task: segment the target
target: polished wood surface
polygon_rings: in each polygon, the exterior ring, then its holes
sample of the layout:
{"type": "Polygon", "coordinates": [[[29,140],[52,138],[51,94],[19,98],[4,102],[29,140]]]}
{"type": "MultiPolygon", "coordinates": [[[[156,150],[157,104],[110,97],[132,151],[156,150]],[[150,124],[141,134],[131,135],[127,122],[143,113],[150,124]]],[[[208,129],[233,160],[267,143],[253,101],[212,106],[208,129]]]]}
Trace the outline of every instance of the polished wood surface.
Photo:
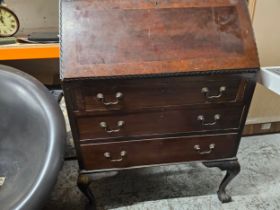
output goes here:
{"type": "Polygon", "coordinates": [[[259,64],[254,38],[246,3],[244,0],[218,0],[198,1],[182,0],[160,1],[149,1],[143,0],[135,1],[127,0],[105,1],[91,0],[69,1],[63,0],[61,8],[62,25],[61,30],[62,41],[61,46],[62,78],[95,77],[133,75],[155,74],[233,69],[258,68],[259,64]]]}
{"type": "Polygon", "coordinates": [[[204,165],[209,168],[216,167],[222,170],[222,171],[226,171],[226,174],[220,185],[217,193],[218,195],[219,200],[223,203],[227,203],[232,201],[232,199],[230,195],[226,192],[226,188],[229,183],[239,174],[240,170],[240,165],[236,157],[235,159],[227,160],[222,160],[224,161],[217,160],[219,161],[204,162],[204,165]]]}
{"type": "MultiPolygon", "coordinates": [[[[242,102],[247,83],[247,80],[239,75],[213,75],[211,76],[203,76],[191,77],[187,76],[177,77],[150,78],[142,79],[130,79],[108,80],[83,80],[71,82],[69,87],[73,101],[73,109],[81,114],[84,112],[94,114],[99,114],[114,110],[136,110],[148,108],[153,108],[202,104],[218,104],[227,102],[230,103],[242,102]],[[104,94],[104,101],[98,99],[98,94],[104,94]],[[122,93],[122,97],[118,100],[115,96],[119,93],[122,93]],[[207,88],[209,92],[203,92],[203,88],[207,88]],[[220,91],[224,86],[225,90],[220,91]],[[110,102],[115,104],[107,105],[110,102]]],[[[248,77],[252,77],[254,74],[248,74],[248,77]]]]}
{"type": "Polygon", "coordinates": [[[215,108],[207,106],[204,108],[197,109],[196,107],[176,109],[174,110],[159,109],[155,111],[124,114],[113,114],[94,117],[80,117],[76,119],[79,132],[79,136],[81,140],[86,139],[94,139],[120,137],[129,137],[163,135],[172,135],[181,133],[181,134],[193,132],[200,132],[224,130],[238,130],[240,126],[240,123],[243,111],[243,105],[239,106],[220,106],[215,108]],[[104,122],[108,125],[108,130],[114,130],[118,129],[119,131],[112,133],[110,133],[100,126],[100,122],[104,122]],[[121,121],[125,122],[123,126],[119,127],[117,123],[121,121]],[[205,121],[198,119],[199,116],[204,116],[205,121]],[[215,115],[219,115],[221,119],[215,120],[215,115]]]}
{"type": "Polygon", "coordinates": [[[121,168],[154,164],[174,163],[195,160],[206,160],[228,158],[234,157],[236,154],[236,150],[237,146],[236,141],[237,135],[231,135],[209,136],[185,137],[176,137],[160,139],[146,139],[139,141],[120,142],[107,144],[86,144],[81,146],[82,158],[84,165],[84,169],[88,170],[112,168],[121,168]],[[214,143],[214,148],[210,151],[209,146],[214,143]],[[195,145],[199,145],[200,149],[199,151],[195,149],[195,145]],[[109,152],[110,157],[106,156],[109,152]]]}
{"type": "Polygon", "coordinates": [[[227,174],[221,184],[218,195],[222,202],[228,202],[230,197],[225,193],[225,188],[238,172],[239,166],[236,155],[255,86],[256,74],[259,68],[259,64],[255,42],[245,0],[155,0],[147,1],[117,0],[111,1],[89,0],[61,0],[61,75],[69,117],[81,172],[77,184],[90,201],[94,203],[93,195],[88,186],[91,182],[86,173],[150,166],[159,164],[174,163],[200,160],[210,167],[219,167],[223,170],[227,170],[227,174]]]}

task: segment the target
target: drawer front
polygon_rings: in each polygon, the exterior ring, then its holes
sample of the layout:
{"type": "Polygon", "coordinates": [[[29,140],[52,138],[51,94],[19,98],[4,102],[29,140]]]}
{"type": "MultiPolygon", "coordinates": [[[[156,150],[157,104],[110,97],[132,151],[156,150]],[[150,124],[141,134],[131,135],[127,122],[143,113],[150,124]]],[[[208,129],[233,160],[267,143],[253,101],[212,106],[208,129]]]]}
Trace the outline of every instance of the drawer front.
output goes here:
{"type": "Polygon", "coordinates": [[[232,129],[239,129],[241,119],[243,110],[243,106],[239,106],[228,106],[224,107],[218,106],[220,108],[204,108],[200,109],[196,108],[188,109],[183,108],[174,110],[167,110],[161,109],[157,111],[144,112],[121,114],[104,115],[96,117],[92,116],[88,117],[76,117],[79,133],[79,139],[83,140],[90,139],[95,139],[123,137],[152,136],[159,135],[180,133],[199,132],[232,129]]]}
{"type": "Polygon", "coordinates": [[[158,78],[105,80],[94,80],[78,81],[72,84],[71,89],[72,100],[74,110],[89,112],[116,110],[135,110],[147,108],[158,107],[176,106],[181,105],[199,104],[220,103],[242,101],[244,92],[246,86],[246,82],[237,77],[221,76],[206,76],[204,77],[178,77],[158,78]]]}
{"type": "Polygon", "coordinates": [[[236,156],[238,137],[234,134],[232,135],[208,136],[167,138],[165,139],[150,139],[139,141],[120,142],[105,144],[86,144],[80,146],[82,158],[81,158],[84,169],[89,170],[116,168],[124,168],[136,166],[170,163],[173,162],[181,162],[199,160],[206,160],[228,158],[236,156]]]}

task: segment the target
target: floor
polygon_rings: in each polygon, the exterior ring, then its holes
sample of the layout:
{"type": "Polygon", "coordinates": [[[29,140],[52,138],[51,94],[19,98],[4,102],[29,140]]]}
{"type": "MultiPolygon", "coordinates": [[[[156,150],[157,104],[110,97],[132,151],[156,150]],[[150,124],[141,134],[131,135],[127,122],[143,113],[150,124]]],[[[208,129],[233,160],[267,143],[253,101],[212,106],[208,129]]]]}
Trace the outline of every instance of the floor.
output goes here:
{"type": "MultiPolygon", "coordinates": [[[[233,196],[233,202],[226,204],[221,204],[216,196],[216,192],[219,184],[225,174],[216,168],[209,169],[205,167],[200,163],[190,163],[177,165],[156,167],[125,171],[115,176],[99,180],[92,184],[92,190],[94,191],[97,201],[98,210],[208,210],[280,210],[280,134],[260,136],[242,138],[238,156],[241,166],[241,172],[228,187],[228,191],[233,196]]],[[[46,204],[45,210],[78,210],[82,209],[86,201],[84,197],[79,191],[76,186],[77,171],[78,167],[76,160],[67,160],[65,163],[52,194],[46,204]]],[[[68,143],[66,156],[73,156],[71,133],[68,124],[68,143]]],[[[67,118],[64,105],[62,101],[62,108],[67,118]]]]}

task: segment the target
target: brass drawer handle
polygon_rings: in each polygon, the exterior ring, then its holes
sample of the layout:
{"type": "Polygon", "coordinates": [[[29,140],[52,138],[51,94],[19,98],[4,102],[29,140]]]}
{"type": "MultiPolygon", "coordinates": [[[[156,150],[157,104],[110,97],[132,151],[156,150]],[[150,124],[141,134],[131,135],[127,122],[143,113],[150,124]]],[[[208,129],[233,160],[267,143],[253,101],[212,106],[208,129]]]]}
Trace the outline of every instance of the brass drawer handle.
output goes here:
{"type": "Polygon", "coordinates": [[[106,152],[105,151],[104,156],[110,160],[112,162],[120,162],[124,160],[122,159],[126,156],[127,152],[125,151],[121,151],[120,156],[120,158],[118,159],[112,159],[111,154],[110,152],[106,152]]]}
{"type": "Polygon", "coordinates": [[[206,155],[212,153],[213,149],[214,151],[215,145],[216,144],[210,144],[209,146],[209,150],[205,151],[201,151],[200,145],[195,145],[194,148],[200,155],[206,155]]]}
{"type": "Polygon", "coordinates": [[[119,104],[121,99],[123,98],[123,94],[121,92],[117,92],[115,95],[116,101],[110,102],[106,102],[104,95],[102,93],[98,93],[96,96],[96,98],[100,101],[106,106],[115,105],[119,104]]]}
{"type": "Polygon", "coordinates": [[[221,86],[219,89],[219,94],[210,96],[209,93],[210,95],[210,91],[208,87],[203,87],[201,91],[201,93],[203,93],[207,99],[216,99],[221,98],[223,94],[226,90],[226,87],[225,86],[221,86]]]}
{"type": "Polygon", "coordinates": [[[120,132],[121,128],[124,126],[125,122],[123,121],[118,121],[117,123],[117,127],[119,128],[115,129],[110,129],[106,122],[100,122],[100,127],[104,129],[107,133],[115,133],[120,132]]]}
{"type": "Polygon", "coordinates": [[[214,120],[215,121],[206,123],[205,121],[205,117],[203,115],[199,115],[197,118],[197,120],[201,121],[202,125],[205,126],[212,126],[217,124],[217,121],[221,119],[221,115],[219,114],[215,114],[214,116],[214,120]]]}

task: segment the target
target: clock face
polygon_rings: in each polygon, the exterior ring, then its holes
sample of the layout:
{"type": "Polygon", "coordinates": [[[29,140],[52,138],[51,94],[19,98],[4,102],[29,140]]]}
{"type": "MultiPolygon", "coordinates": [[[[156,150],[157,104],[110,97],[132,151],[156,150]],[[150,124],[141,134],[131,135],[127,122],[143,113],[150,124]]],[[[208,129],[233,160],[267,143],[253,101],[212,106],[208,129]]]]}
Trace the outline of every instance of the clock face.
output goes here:
{"type": "Polygon", "coordinates": [[[2,6],[0,6],[0,37],[8,37],[13,35],[18,31],[19,27],[19,21],[17,17],[14,12],[13,12],[7,8],[2,6]]]}

